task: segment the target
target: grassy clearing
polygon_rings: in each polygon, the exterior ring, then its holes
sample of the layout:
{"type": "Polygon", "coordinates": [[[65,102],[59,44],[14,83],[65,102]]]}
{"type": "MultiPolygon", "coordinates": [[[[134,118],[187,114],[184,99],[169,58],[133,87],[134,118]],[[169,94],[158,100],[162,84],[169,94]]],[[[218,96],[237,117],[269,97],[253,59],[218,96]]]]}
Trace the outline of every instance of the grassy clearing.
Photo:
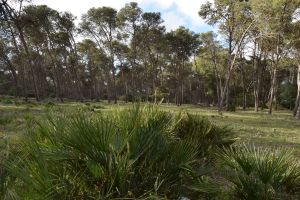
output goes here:
{"type": "Polygon", "coordinates": [[[211,108],[201,108],[193,106],[185,106],[182,108],[177,108],[172,106],[167,109],[176,110],[181,110],[192,113],[196,113],[205,117],[216,123],[217,125],[226,126],[230,127],[237,136],[241,138],[240,142],[252,142],[262,146],[283,146],[287,147],[294,148],[296,155],[300,157],[300,121],[293,118],[290,111],[285,110],[275,111],[273,115],[268,115],[266,111],[261,111],[257,113],[249,110],[247,111],[238,110],[237,112],[226,112],[222,114],[224,115],[219,115],[217,111],[211,108]]]}
{"type": "MultiPolygon", "coordinates": [[[[240,142],[252,142],[261,146],[282,146],[295,149],[295,154],[300,158],[300,121],[293,118],[290,112],[285,110],[275,111],[273,115],[268,115],[266,111],[261,111],[257,113],[250,111],[239,111],[230,113],[226,112],[221,115],[213,108],[206,108],[189,105],[185,105],[181,107],[163,104],[160,108],[172,112],[187,112],[197,114],[206,117],[218,125],[227,126],[232,129],[236,136],[240,137],[240,142]]],[[[53,104],[45,103],[38,104],[34,103],[15,103],[12,101],[7,101],[0,103],[0,138],[7,138],[14,143],[18,141],[19,135],[23,134],[26,129],[25,119],[30,117],[42,119],[45,118],[46,114],[49,109],[62,110],[78,110],[79,113],[82,109],[94,112],[109,112],[113,109],[117,108],[121,109],[129,107],[132,103],[121,103],[117,105],[107,104],[106,102],[98,103],[80,103],[68,102],[63,104],[57,103],[53,104]]]]}

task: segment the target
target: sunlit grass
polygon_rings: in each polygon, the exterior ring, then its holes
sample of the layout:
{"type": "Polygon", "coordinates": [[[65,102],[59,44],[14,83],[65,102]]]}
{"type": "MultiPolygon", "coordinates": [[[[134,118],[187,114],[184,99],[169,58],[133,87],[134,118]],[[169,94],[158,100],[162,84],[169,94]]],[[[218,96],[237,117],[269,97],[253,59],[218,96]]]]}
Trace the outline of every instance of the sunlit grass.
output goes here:
{"type": "MultiPolygon", "coordinates": [[[[210,107],[206,108],[190,105],[184,105],[180,107],[172,104],[163,104],[159,106],[164,110],[175,113],[180,112],[184,113],[187,112],[197,114],[207,118],[212,121],[221,126],[227,126],[233,130],[234,134],[240,138],[240,142],[252,142],[261,146],[282,146],[292,148],[294,148],[297,156],[300,156],[300,120],[293,118],[291,112],[286,110],[275,111],[273,115],[268,115],[266,110],[255,113],[250,109],[246,111],[238,110],[235,112],[224,112],[221,116],[216,109],[210,107]]],[[[97,103],[92,102],[86,103],[69,102],[65,103],[55,103],[54,106],[47,106],[47,103],[33,104],[0,104],[0,118],[10,118],[7,124],[0,124],[0,137],[7,137],[13,140],[18,140],[18,135],[23,134],[26,129],[25,124],[25,120],[26,116],[31,116],[35,118],[43,118],[49,109],[54,109],[62,111],[74,110],[74,111],[82,109],[88,110],[94,113],[101,112],[109,112],[115,108],[122,109],[127,108],[133,104],[121,102],[116,105],[105,102],[97,103]]]]}

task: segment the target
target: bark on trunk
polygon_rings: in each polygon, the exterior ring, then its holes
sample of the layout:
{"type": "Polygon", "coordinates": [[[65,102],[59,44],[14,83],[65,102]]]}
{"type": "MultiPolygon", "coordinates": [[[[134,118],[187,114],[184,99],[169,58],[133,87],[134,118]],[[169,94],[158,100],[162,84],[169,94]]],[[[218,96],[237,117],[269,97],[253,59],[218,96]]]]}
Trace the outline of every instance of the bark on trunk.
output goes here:
{"type": "MultiPolygon", "coordinates": [[[[221,95],[221,99],[219,112],[221,112],[223,108],[225,97],[227,102],[227,110],[229,107],[229,88],[232,72],[232,71],[234,67],[236,58],[240,51],[241,46],[248,31],[252,26],[255,21],[253,21],[245,30],[242,35],[238,43],[236,44],[237,52],[235,53],[233,59],[231,54],[232,53],[230,53],[229,58],[227,74],[225,78],[225,83],[223,89],[222,87],[221,95]]],[[[229,43],[230,45],[228,53],[231,52],[232,51],[231,49],[232,35],[230,35],[229,38],[229,43]]]]}
{"type": "Polygon", "coordinates": [[[274,95],[275,97],[276,87],[275,89],[276,85],[277,70],[275,67],[273,71],[271,86],[270,91],[269,107],[269,109],[268,114],[272,114],[273,105],[274,95]]]}
{"type": "Polygon", "coordinates": [[[254,76],[253,74],[254,80],[254,88],[253,86],[254,92],[253,90],[254,100],[255,112],[258,112],[259,102],[259,97],[260,81],[260,67],[258,58],[256,56],[257,43],[255,41],[254,45],[253,58],[253,62],[254,76]]]}
{"type": "Polygon", "coordinates": [[[293,115],[299,119],[300,117],[300,63],[298,66],[297,80],[297,84],[298,88],[296,102],[295,100],[295,105],[293,113],[293,115]]]}
{"type": "Polygon", "coordinates": [[[275,58],[273,56],[273,63],[274,65],[272,66],[273,70],[273,72],[271,86],[270,96],[269,103],[270,105],[268,114],[272,114],[272,110],[274,98],[276,94],[277,76],[277,70],[279,62],[280,56],[279,58],[280,50],[280,41],[281,37],[279,33],[277,36],[277,42],[275,58]]]}

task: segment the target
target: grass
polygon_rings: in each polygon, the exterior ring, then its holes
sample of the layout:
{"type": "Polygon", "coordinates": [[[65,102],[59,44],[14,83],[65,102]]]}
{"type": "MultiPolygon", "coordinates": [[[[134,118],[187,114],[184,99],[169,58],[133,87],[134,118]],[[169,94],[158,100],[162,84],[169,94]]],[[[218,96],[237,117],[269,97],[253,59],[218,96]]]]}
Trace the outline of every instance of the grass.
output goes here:
{"type": "MultiPolygon", "coordinates": [[[[300,157],[300,120],[294,119],[292,116],[290,111],[285,110],[275,111],[273,115],[268,115],[266,110],[256,113],[249,109],[248,111],[237,110],[236,112],[226,112],[221,115],[213,108],[206,108],[190,105],[179,106],[162,104],[161,109],[176,113],[179,112],[187,112],[197,114],[206,117],[218,125],[223,126],[227,126],[233,130],[234,134],[240,138],[239,142],[247,142],[254,143],[260,146],[273,146],[293,148],[297,157],[300,157]]],[[[79,113],[81,109],[89,110],[92,112],[108,112],[117,107],[121,109],[129,107],[132,103],[121,103],[117,105],[109,104],[105,102],[97,103],[82,103],[68,102],[63,104],[57,103],[53,104],[45,103],[13,103],[6,101],[0,103],[0,138],[6,138],[13,143],[17,142],[20,135],[26,131],[26,126],[25,119],[30,117],[43,119],[50,108],[63,111],[66,110],[78,110],[79,113]]]]}
{"type": "Polygon", "coordinates": [[[248,142],[257,144],[263,146],[282,146],[291,148],[295,149],[295,154],[300,157],[300,120],[293,118],[290,111],[286,110],[275,111],[272,115],[268,115],[266,111],[261,111],[257,113],[251,110],[246,111],[238,110],[235,112],[226,112],[222,114],[224,115],[219,115],[216,110],[209,108],[199,108],[192,106],[185,106],[183,110],[201,115],[207,117],[218,125],[225,126],[232,128],[234,133],[239,137],[241,142],[248,142]]]}
{"type": "Polygon", "coordinates": [[[194,199],[210,197],[220,199],[299,199],[300,177],[298,160],[300,156],[299,135],[300,122],[292,117],[290,111],[280,110],[271,115],[264,112],[243,111],[218,113],[215,109],[190,105],[178,106],[163,104],[156,107],[143,106],[121,103],[115,105],[104,102],[99,103],[89,102],[83,103],[67,102],[63,104],[50,102],[24,103],[13,99],[0,104],[0,142],[1,156],[0,174],[4,175],[0,182],[0,196],[10,199],[15,195],[19,195],[21,199],[69,198],[86,199],[90,197],[101,199],[123,198],[142,199],[158,199],[162,197],[173,199],[184,196],[194,199]]]}

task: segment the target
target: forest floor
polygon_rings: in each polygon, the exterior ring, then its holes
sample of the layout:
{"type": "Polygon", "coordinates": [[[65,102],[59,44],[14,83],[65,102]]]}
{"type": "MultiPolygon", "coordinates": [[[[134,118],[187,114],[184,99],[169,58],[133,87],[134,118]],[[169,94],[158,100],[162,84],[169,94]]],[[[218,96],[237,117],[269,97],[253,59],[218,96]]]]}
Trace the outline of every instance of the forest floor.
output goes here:
{"type": "MultiPolygon", "coordinates": [[[[180,107],[173,105],[168,105],[164,104],[159,106],[164,110],[176,113],[181,112],[187,112],[200,115],[206,117],[220,126],[225,126],[232,129],[234,135],[240,138],[239,142],[253,143],[262,146],[269,146],[293,148],[297,157],[300,157],[300,120],[293,119],[291,112],[287,110],[274,111],[272,115],[267,115],[267,110],[256,113],[250,109],[246,111],[238,110],[235,112],[225,112],[221,115],[213,108],[208,108],[191,105],[185,105],[180,107]]],[[[0,145],[5,141],[9,141],[13,143],[17,143],[21,135],[25,133],[27,124],[26,119],[34,118],[41,120],[45,119],[50,107],[56,110],[75,110],[79,108],[90,109],[97,112],[108,112],[113,109],[118,108],[126,108],[133,104],[129,103],[127,104],[123,103],[116,105],[104,103],[75,103],[70,102],[62,104],[55,103],[54,105],[45,103],[15,103],[11,101],[3,101],[0,104],[0,145]]]]}

